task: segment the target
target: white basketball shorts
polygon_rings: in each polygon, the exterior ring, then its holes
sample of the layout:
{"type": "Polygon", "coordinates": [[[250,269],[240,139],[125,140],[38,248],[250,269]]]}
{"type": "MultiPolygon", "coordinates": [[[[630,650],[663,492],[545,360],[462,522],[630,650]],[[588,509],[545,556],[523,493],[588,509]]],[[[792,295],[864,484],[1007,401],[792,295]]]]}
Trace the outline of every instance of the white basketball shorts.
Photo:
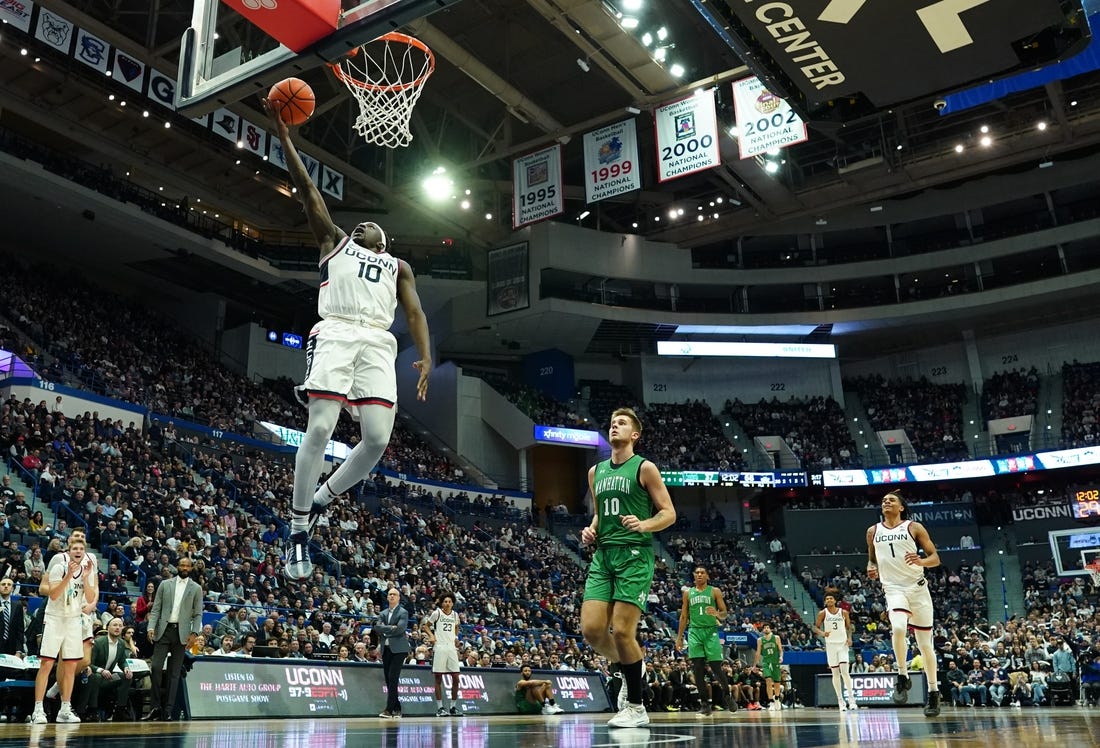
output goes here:
{"type": "Polygon", "coordinates": [[[827,663],[830,668],[835,668],[842,664],[848,664],[849,660],[849,649],[845,640],[844,645],[834,645],[827,643],[825,648],[827,657],[827,663]]]}
{"type": "Polygon", "coordinates": [[[40,649],[40,657],[58,660],[79,660],[83,658],[84,650],[82,632],[82,621],[77,617],[65,617],[46,615],[44,619],[44,627],[40,649]]]}
{"type": "Polygon", "coordinates": [[[89,643],[93,638],[93,619],[91,615],[82,613],[80,617],[81,621],[82,640],[89,643]]]}
{"type": "Polygon", "coordinates": [[[435,647],[433,654],[432,669],[432,673],[455,673],[460,672],[460,665],[459,656],[456,648],[440,647],[435,647]]]}
{"type": "Polygon", "coordinates": [[[884,585],[887,612],[898,610],[908,613],[910,626],[921,629],[931,629],[933,624],[933,606],[927,581],[923,580],[919,584],[900,587],[884,585]]]}
{"type": "Polygon", "coordinates": [[[303,384],[297,388],[300,400],[303,396],[337,400],[352,408],[359,405],[376,404],[392,407],[396,403],[397,395],[395,364],[397,353],[397,341],[389,331],[330,318],[315,325],[306,342],[306,371],[303,384]]]}

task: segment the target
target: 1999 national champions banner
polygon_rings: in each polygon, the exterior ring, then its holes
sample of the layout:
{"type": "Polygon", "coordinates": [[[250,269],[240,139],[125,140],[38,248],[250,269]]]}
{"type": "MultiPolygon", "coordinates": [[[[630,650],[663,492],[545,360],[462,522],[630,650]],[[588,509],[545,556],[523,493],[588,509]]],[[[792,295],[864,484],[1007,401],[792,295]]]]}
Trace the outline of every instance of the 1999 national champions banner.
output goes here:
{"type": "MultiPolygon", "coordinates": [[[[386,706],[383,668],[376,664],[322,662],[307,660],[270,660],[246,658],[203,658],[194,659],[192,668],[184,680],[191,717],[195,719],[248,719],[278,717],[376,717],[386,706]]],[[[514,687],[520,678],[518,670],[477,668],[460,673],[458,709],[465,714],[511,714],[515,712],[514,687]]],[[[568,712],[603,712],[611,708],[599,674],[576,672],[538,672],[538,677],[552,681],[556,701],[568,712]]],[[[430,716],[435,714],[434,677],[429,667],[403,667],[399,682],[399,697],[404,716],[430,716]]],[[[450,693],[450,676],[444,676],[444,692],[450,693]]]]}

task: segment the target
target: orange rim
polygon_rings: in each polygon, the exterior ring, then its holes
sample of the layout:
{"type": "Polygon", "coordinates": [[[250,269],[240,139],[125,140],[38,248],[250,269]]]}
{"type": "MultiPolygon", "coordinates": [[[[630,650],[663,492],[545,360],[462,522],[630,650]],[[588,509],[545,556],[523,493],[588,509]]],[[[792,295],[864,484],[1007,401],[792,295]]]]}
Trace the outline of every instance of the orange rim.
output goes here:
{"type": "MultiPolygon", "coordinates": [[[[398,32],[389,32],[371,41],[374,42],[381,41],[402,43],[424,52],[428,60],[428,68],[424,73],[412,81],[392,84],[377,84],[357,79],[345,72],[340,63],[334,62],[327,63],[337,78],[347,85],[370,91],[397,92],[422,85],[434,71],[435,63],[434,55],[430,49],[425,43],[414,37],[398,32]]],[[[361,47],[357,47],[348,53],[347,57],[356,56],[360,51],[361,47]]]]}

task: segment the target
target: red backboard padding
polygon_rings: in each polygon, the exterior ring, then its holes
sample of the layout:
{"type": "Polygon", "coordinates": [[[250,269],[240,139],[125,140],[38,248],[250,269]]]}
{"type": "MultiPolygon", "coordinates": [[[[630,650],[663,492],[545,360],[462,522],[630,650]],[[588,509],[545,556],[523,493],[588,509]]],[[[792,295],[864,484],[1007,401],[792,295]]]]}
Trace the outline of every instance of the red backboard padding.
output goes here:
{"type": "Polygon", "coordinates": [[[269,35],[293,51],[300,52],[312,44],[337,30],[341,6],[340,0],[221,0],[269,35]]]}

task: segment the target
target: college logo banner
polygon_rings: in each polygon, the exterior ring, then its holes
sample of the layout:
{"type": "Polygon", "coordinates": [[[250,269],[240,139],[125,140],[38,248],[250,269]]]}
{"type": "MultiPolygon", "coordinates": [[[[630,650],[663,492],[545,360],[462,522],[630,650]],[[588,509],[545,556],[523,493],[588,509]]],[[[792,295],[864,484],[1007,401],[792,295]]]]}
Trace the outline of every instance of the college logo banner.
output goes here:
{"type": "Polygon", "coordinates": [[[217,134],[235,144],[240,140],[240,127],[241,121],[239,116],[224,107],[214,111],[211,122],[211,129],[217,134]]]}
{"type": "Polygon", "coordinates": [[[242,146],[242,149],[247,151],[262,158],[266,151],[267,132],[262,128],[246,119],[241,118],[239,126],[239,135],[238,144],[242,146]]]}
{"type": "Polygon", "coordinates": [[[658,108],[654,114],[658,156],[658,180],[662,182],[715,167],[721,163],[718,144],[717,119],[713,92],[707,91],[658,108]]]}
{"type": "Polygon", "coordinates": [[[65,54],[69,53],[72,43],[74,32],[74,27],[72,23],[60,16],[43,8],[39,14],[35,37],[65,54]]]}
{"type": "Polygon", "coordinates": [[[344,188],[344,175],[341,173],[323,164],[320,188],[323,193],[331,196],[339,200],[343,200],[344,188]]]}
{"type": "Polygon", "coordinates": [[[74,51],[74,57],[83,63],[103,73],[108,72],[108,60],[111,47],[107,42],[95,36],[86,30],[78,28],[76,36],[76,43],[74,51]]]}
{"type": "Polygon", "coordinates": [[[584,135],[583,141],[584,153],[586,201],[590,203],[642,188],[638,164],[638,152],[635,120],[631,119],[610,125],[584,135]]]}
{"type": "Polygon", "coordinates": [[[487,275],[486,279],[487,299],[487,317],[528,308],[530,304],[529,287],[528,244],[524,242],[488,251],[487,260],[487,275]]]}
{"type": "Polygon", "coordinates": [[[150,68],[148,91],[147,92],[148,97],[164,107],[175,110],[175,102],[176,84],[175,77],[170,77],[162,73],[155,69],[150,68]]]}
{"type": "Polygon", "coordinates": [[[541,150],[513,160],[513,228],[517,228],[561,214],[564,210],[561,176],[561,144],[555,144],[541,150]]]}
{"type": "Polygon", "coordinates": [[[145,74],[145,64],[116,48],[112,70],[112,78],[135,91],[141,92],[145,74]]]}
{"type": "Polygon", "coordinates": [[[30,30],[31,13],[35,4],[29,0],[0,0],[0,20],[2,20],[28,34],[30,30]]]}
{"type": "Polygon", "coordinates": [[[733,83],[733,97],[738,136],[740,158],[744,159],[806,141],[808,137],[807,126],[787,102],[768,91],[758,77],[750,77],[733,83]]]}

